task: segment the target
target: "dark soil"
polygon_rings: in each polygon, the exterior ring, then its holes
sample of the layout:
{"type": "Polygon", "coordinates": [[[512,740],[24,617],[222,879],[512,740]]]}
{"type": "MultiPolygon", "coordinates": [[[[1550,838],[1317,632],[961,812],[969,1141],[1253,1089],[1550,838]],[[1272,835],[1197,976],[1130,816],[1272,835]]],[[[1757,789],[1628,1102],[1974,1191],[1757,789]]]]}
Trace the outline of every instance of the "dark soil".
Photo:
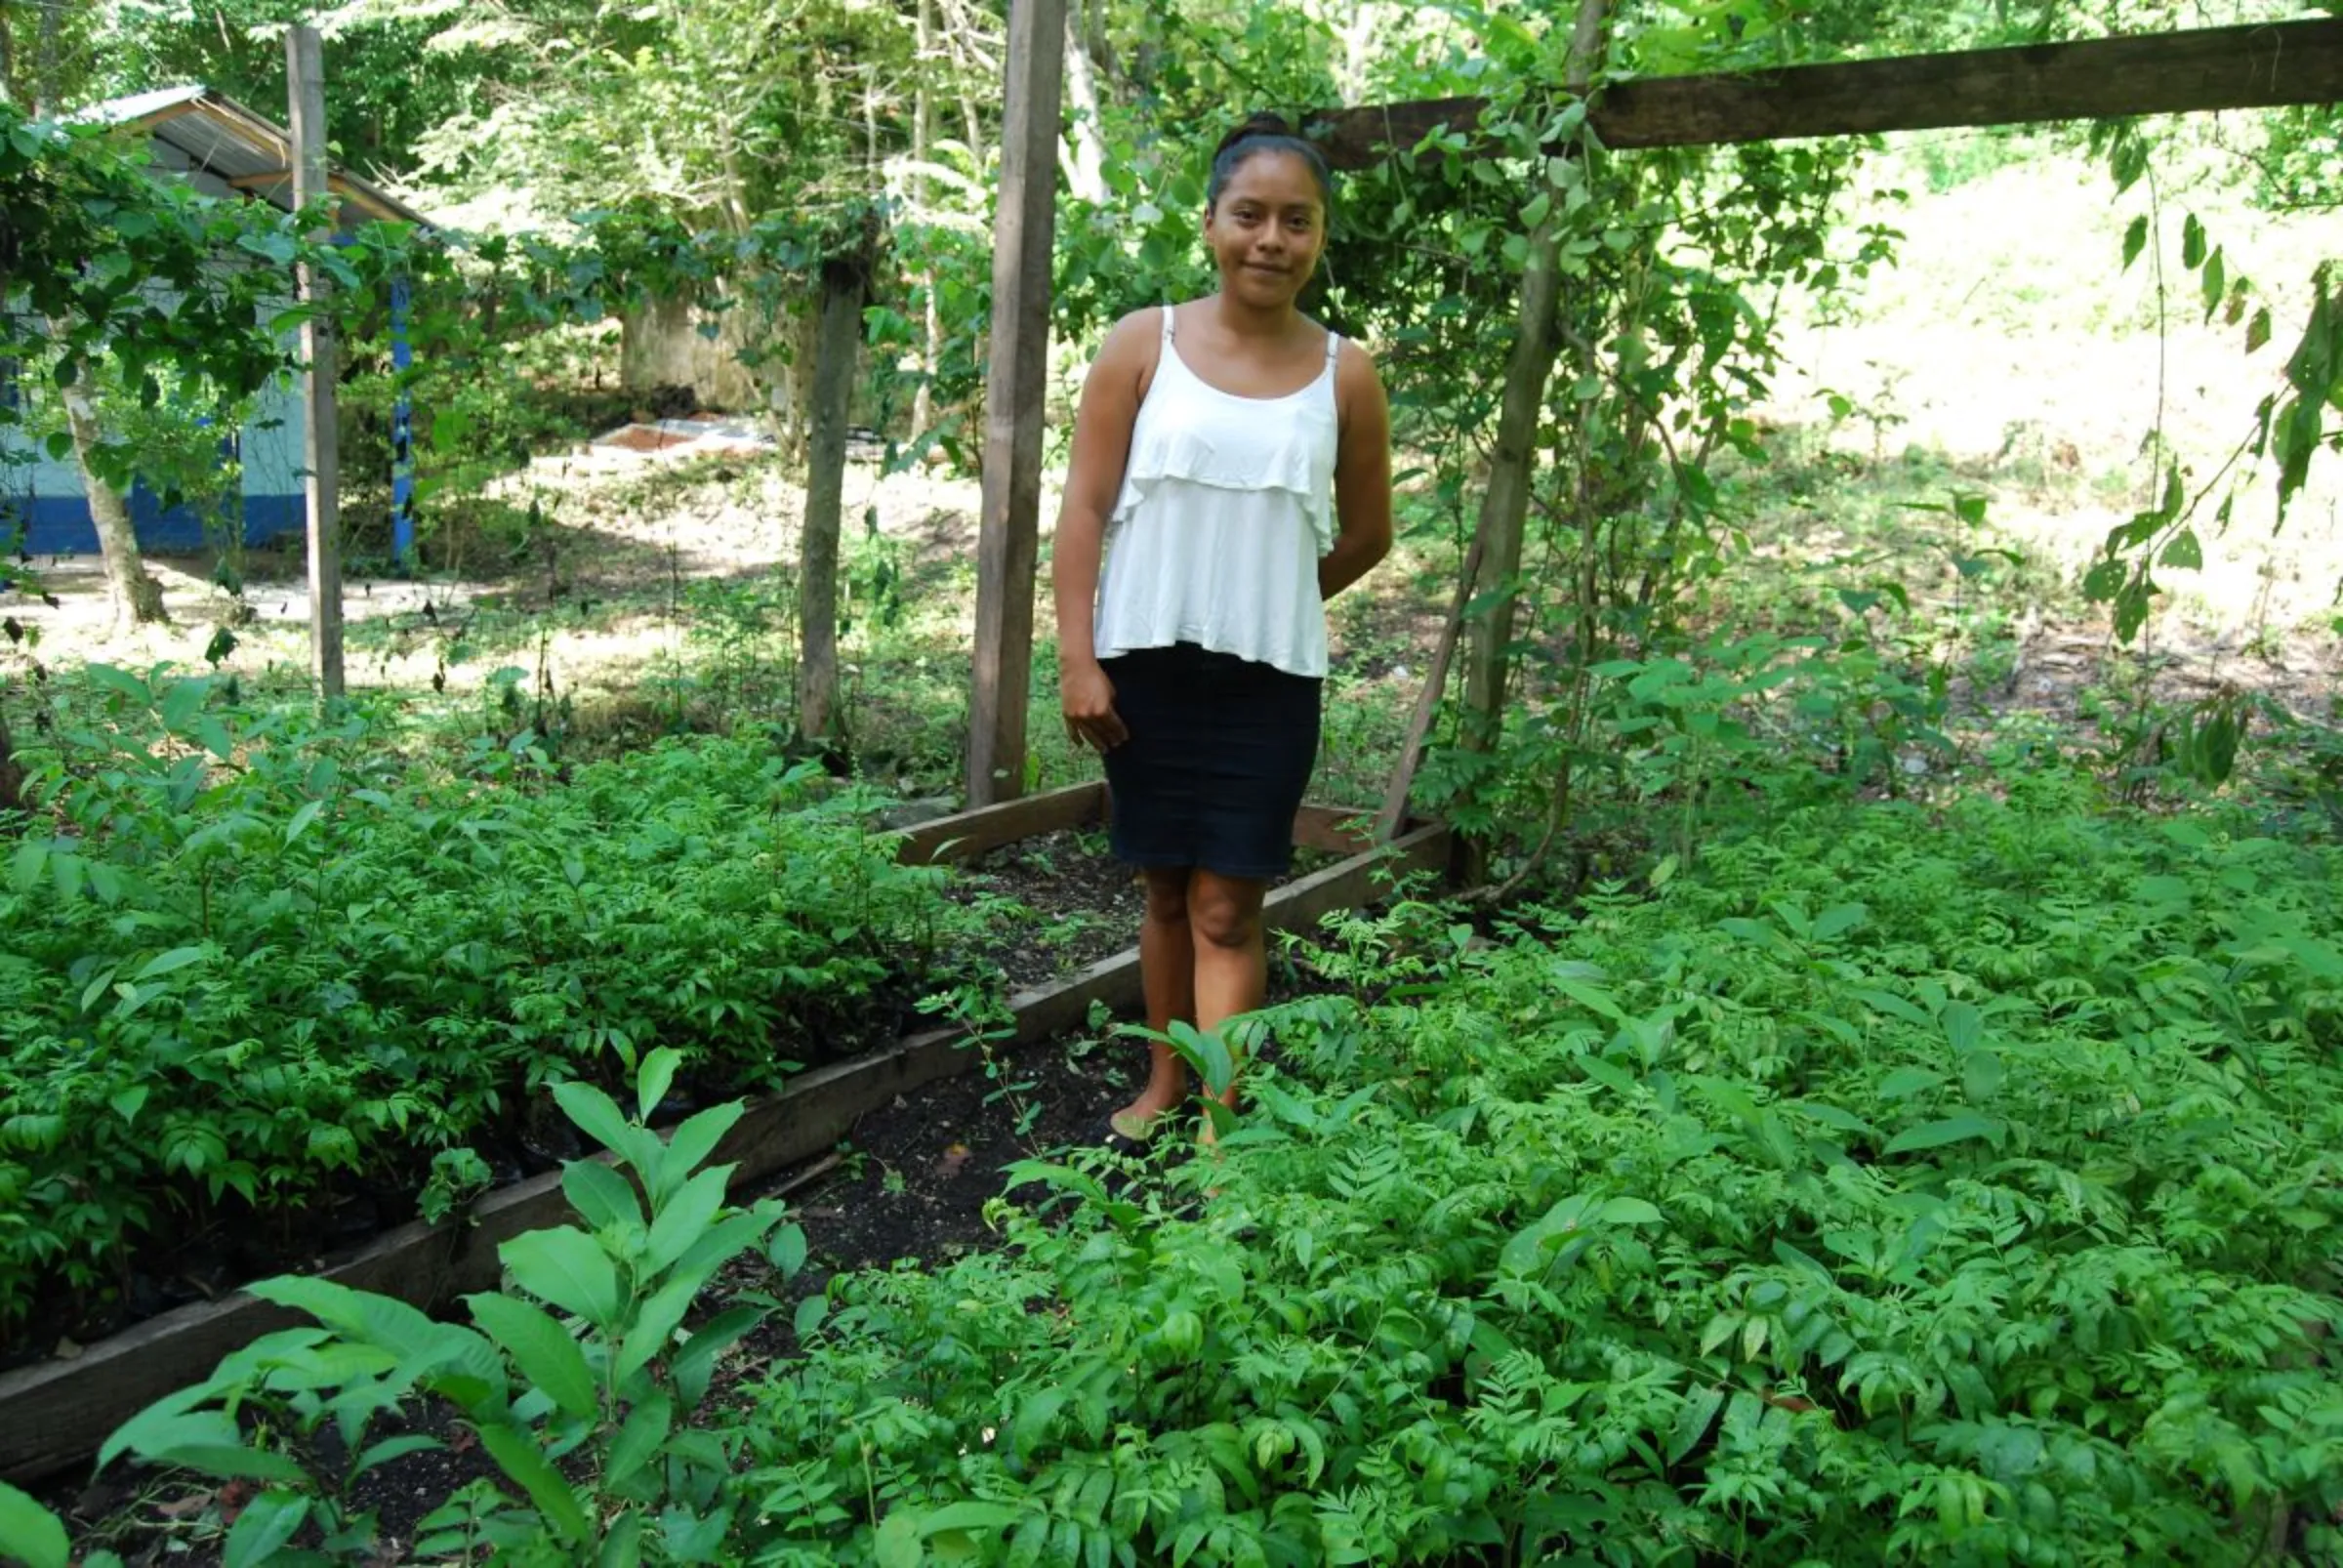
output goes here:
{"type": "Polygon", "coordinates": [[[1001,967],[1012,992],[1048,984],[1127,948],[1136,940],[1145,905],[1144,887],[1133,869],[1110,858],[1103,829],[1064,829],[997,849],[968,863],[951,881],[946,893],[960,903],[990,911],[999,941],[987,958],[1001,967]]]}
{"type": "MultiPolygon", "coordinates": [[[[809,1244],[808,1263],[794,1281],[784,1282],[760,1259],[742,1259],[723,1283],[725,1291],[767,1290],[788,1305],[822,1289],[833,1274],[907,1260],[928,1265],[947,1262],[986,1245],[985,1205],[1003,1192],[1005,1167],[1021,1159],[1105,1138],[1107,1116],[1133,1095],[1144,1068],[1143,1046],[1101,1030],[1070,1033],[1004,1052],[992,1068],[973,1060],[962,1075],[923,1087],[869,1117],[828,1157],[736,1195],[738,1202],[781,1191],[809,1244]]],[[[222,1531],[251,1493],[245,1487],[160,1478],[119,1468],[92,1483],[52,1486],[43,1500],[65,1514],[79,1549],[111,1547],[134,1568],[215,1565],[222,1531]]],[[[360,1485],[359,1506],[376,1509],[388,1563],[400,1561],[419,1522],[466,1482],[497,1473],[452,1408],[432,1401],[412,1411],[404,1424],[378,1423],[373,1439],[412,1430],[440,1438],[447,1448],[411,1455],[372,1471],[360,1485]]],[[[784,1364],[795,1343],[785,1310],[732,1352],[706,1408],[721,1409],[741,1385],[784,1364]]],[[[1035,887],[1066,888],[1074,876],[1099,878],[1099,857],[1067,852],[1037,863],[1011,868],[1035,887]]],[[[1272,950],[1271,1001],[1318,988],[1314,976],[1295,970],[1272,950]]],[[[1138,923],[1136,908],[1101,956],[1128,944],[1138,923]]],[[[1005,958],[1019,945],[1012,937],[1002,944],[1005,958]]]]}

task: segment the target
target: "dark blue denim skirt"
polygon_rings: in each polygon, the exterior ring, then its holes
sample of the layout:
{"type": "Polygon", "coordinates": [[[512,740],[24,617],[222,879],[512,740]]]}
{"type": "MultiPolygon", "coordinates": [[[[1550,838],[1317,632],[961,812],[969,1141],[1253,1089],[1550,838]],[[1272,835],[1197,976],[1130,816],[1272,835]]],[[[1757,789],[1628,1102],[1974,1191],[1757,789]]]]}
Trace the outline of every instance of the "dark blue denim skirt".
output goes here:
{"type": "Polygon", "coordinates": [[[1144,868],[1196,868],[1232,878],[1268,879],[1291,869],[1293,825],[1315,764],[1320,733],[1322,681],[1184,642],[1169,647],[1138,650],[1102,661],[1130,738],[1104,756],[1111,800],[1111,844],[1118,859],[1144,868]]]}

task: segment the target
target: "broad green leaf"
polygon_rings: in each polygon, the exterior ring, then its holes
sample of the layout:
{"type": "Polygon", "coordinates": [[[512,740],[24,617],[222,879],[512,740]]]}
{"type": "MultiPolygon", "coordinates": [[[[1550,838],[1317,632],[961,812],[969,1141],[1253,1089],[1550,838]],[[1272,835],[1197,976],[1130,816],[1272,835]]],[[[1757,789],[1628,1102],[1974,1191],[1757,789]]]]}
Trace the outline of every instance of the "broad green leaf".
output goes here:
{"type": "Polygon", "coordinates": [[[2104,602],[2114,599],[2123,589],[2130,575],[2130,568],[2127,562],[2116,559],[2098,561],[2085,575],[2083,589],[2086,598],[2094,602],[2104,602]]]}
{"type": "Polygon", "coordinates": [[[1173,1020],[1168,1032],[1172,1047],[1198,1075],[1209,1094],[1217,1095],[1225,1092],[1234,1080],[1236,1068],[1234,1057],[1221,1030],[1202,1031],[1183,1021],[1173,1020]]]}
{"type": "Polygon", "coordinates": [[[646,1124],[650,1122],[658,1106],[666,1097],[681,1059],[679,1053],[671,1048],[661,1048],[651,1052],[644,1057],[637,1075],[637,1101],[639,1119],[646,1124]]]}
{"type": "Polygon", "coordinates": [[[598,1408],[596,1383],[581,1347],[556,1320],[535,1305],[501,1294],[481,1293],[465,1298],[475,1321],[514,1360],[528,1382],[548,1395],[563,1413],[582,1418],[594,1417],[598,1408]]]}
{"type": "Polygon", "coordinates": [[[1947,1040],[1956,1056],[1965,1055],[1976,1049],[1983,1039],[1984,1025],[1982,1014],[1974,1005],[1963,1001],[1952,1001],[1946,1006],[1940,1019],[1947,1040]]]}
{"type": "Polygon", "coordinates": [[[918,1516],[910,1509],[898,1504],[881,1524],[874,1543],[874,1555],[879,1568],[919,1568],[924,1556],[923,1539],[918,1516]]]}
{"type": "Polygon", "coordinates": [[[612,1378],[620,1384],[671,1347],[675,1334],[693,1303],[704,1281],[687,1276],[668,1282],[641,1301],[614,1363],[612,1378]]]}
{"type": "Polygon", "coordinates": [[[1670,1465],[1681,1463],[1702,1441],[1724,1402],[1725,1392],[1721,1387],[1704,1386],[1690,1390],[1685,1394],[1668,1442],[1666,1458],[1670,1465]]]}
{"type": "Polygon", "coordinates": [[[664,1271],[705,1236],[724,1204],[731,1166],[703,1170],[683,1184],[679,1191],[660,1205],[651,1223],[642,1266],[654,1275],[664,1271]]]}
{"type": "Polygon", "coordinates": [[[2204,566],[2201,545],[2194,530],[2184,529],[2170,540],[2159,554],[2158,564],[2177,569],[2198,570],[2204,566]]]}
{"type": "Polygon", "coordinates": [[[307,832],[323,809],[326,803],[319,800],[311,800],[300,807],[288,824],[283,835],[284,846],[289,848],[307,832]]]}
{"type": "Polygon", "coordinates": [[[802,1228],[795,1224],[783,1224],[773,1233],[768,1249],[768,1259],[785,1279],[794,1278],[803,1266],[808,1255],[807,1241],[802,1228]]]}
{"type": "Polygon", "coordinates": [[[632,1509],[623,1511],[606,1528],[600,1549],[596,1559],[596,1568],[637,1568],[641,1561],[640,1538],[643,1526],[643,1516],[632,1509]]]}
{"type": "Polygon", "coordinates": [[[1825,941],[1833,939],[1862,926],[1869,918],[1869,910],[1863,904],[1844,904],[1826,909],[1813,923],[1811,935],[1814,940],[1825,941]]]}
{"type": "Polygon", "coordinates": [[[729,1528],[731,1511],[729,1506],[719,1506],[703,1516],[687,1508],[670,1505],[661,1514],[662,1541],[669,1560],[679,1563],[717,1563],[729,1528]]]}
{"type": "Polygon", "coordinates": [[[674,1405],[665,1395],[656,1395],[641,1402],[630,1414],[612,1441],[603,1477],[605,1486],[618,1487],[644,1468],[662,1449],[673,1426],[674,1405]]]}
{"type": "Polygon", "coordinates": [[[946,1531],[984,1532],[1003,1530],[1021,1524],[1032,1510],[1006,1504],[972,1501],[964,1501],[946,1505],[919,1516],[919,1529],[922,1536],[932,1536],[946,1531]]]}
{"type": "Polygon", "coordinates": [[[1625,1018],[1624,1011],[1606,991],[1571,976],[1555,974],[1549,976],[1549,983],[1559,992],[1600,1016],[1614,1023],[1623,1023],[1625,1018]]]}
{"type": "Polygon", "coordinates": [[[618,1313],[621,1296],[614,1264],[590,1236],[570,1226],[525,1233],[503,1244],[498,1254],[520,1286],[541,1299],[598,1327],[610,1328],[618,1313]]]}
{"type": "Polygon", "coordinates": [[[1814,1101],[1785,1101],[1785,1108],[1793,1110],[1824,1126],[1839,1132],[1871,1135],[1875,1132],[1872,1126],[1862,1118],[1836,1105],[1814,1101]]]}
{"type": "Polygon", "coordinates": [[[1018,1407],[1010,1424],[1009,1447],[1013,1456],[1021,1462],[1030,1458],[1037,1444],[1044,1439],[1071,1395],[1071,1390],[1064,1384],[1055,1384],[1037,1391],[1018,1407]]]}
{"type": "Polygon", "coordinates": [[[248,1288],[257,1296],[308,1313],[347,1338],[390,1351],[415,1376],[444,1368],[493,1378],[502,1368],[487,1342],[466,1329],[437,1322],[407,1302],[313,1277],[284,1276],[262,1281],[248,1288]]]}
{"type": "Polygon", "coordinates": [[[1890,1100],[1907,1098],[1941,1086],[1946,1080],[1943,1074],[1913,1066],[1907,1066],[1893,1071],[1880,1081],[1874,1091],[1881,1098],[1890,1100]]]}
{"type": "Polygon", "coordinates": [[[724,1135],[742,1117],[747,1107],[739,1101],[728,1101],[698,1112],[678,1127],[668,1144],[663,1170],[670,1183],[679,1183],[708,1159],[724,1135]]]}
{"type": "Polygon", "coordinates": [[[1928,1150],[1979,1138],[1997,1138],[2002,1125],[1994,1120],[1970,1111],[1962,1112],[1908,1130],[1889,1141],[1883,1152],[1888,1155],[1928,1150]]]}
{"type": "Polygon", "coordinates": [[[426,1434],[411,1434],[390,1437],[368,1446],[359,1456],[353,1467],[355,1472],[360,1473],[413,1453],[443,1449],[446,1445],[438,1439],[426,1434]]]}
{"type": "Polygon", "coordinates": [[[632,1183],[619,1172],[596,1159],[571,1160],[563,1169],[562,1187],[573,1208],[588,1224],[597,1229],[642,1224],[642,1212],[632,1183]]]}
{"type": "Polygon", "coordinates": [[[266,1563],[294,1537],[308,1513],[310,1498],[284,1491],[269,1491],[248,1503],[239,1514],[223,1550],[222,1568],[255,1568],[266,1563]]]}
{"type": "Polygon", "coordinates": [[[1590,1081],[1627,1098],[1635,1098],[1642,1086],[1624,1069],[1614,1063],[1599,1057],[1586,1056],[1579,1059],[1576,1064],[1581,1072],[1590,1081]]]}
{"type": "Polygon", "coordinates": [[[706,1230],[674,1264],[675,1272],[707,1277],[725,1262],[756,1246],[773,1221],[771,1212],[752,1211],[730,1214],[706,1230]]]}
{"type": "Polygon", "coordinates": [[[1927,1012],[1905,998],[1884,990],[1867,989],[1853,992],[1854,999],[1872,1010],[1924,1028],[1933,1027],[1934,1021],[1927,1012]]]}
{"type": "Polygon", "coordinates": [[[1807,1271],[1825,1283],[1832,1283],[1834,1278],[1829,1268],[1809,1254],[1782,1238],[1774,1238],[1771,1249],[1776,1259],[1788,1266],[1807,1271]]]}
{"type": "Polygon", "coordinates": [[[191,945],[173,949],[158,955],[146,963],[134,977],[135,981],[142,982],[187,967],[203,960],[208,950],[201,945],[191,945]]]}
{"type": "Polygon", "coordinates": [[[613,1100],[598,1088],[576,1079],[554,1085],[553,1093],[563,1112],[582,1131],[611,1151],[633,1162],[645,1138],[656,1144],[655,1135],[630,1125],[613,1100]]]}
{"type": "Polygon", "coordinates": [[[6,1550],[21,1558],[27,1568],[69,1568],[72,1559],[69,1539],[62,1521],[26,1494],[0,1482],[0,1542],[6,1543],[6,1550]]]}
{"type": "Polygon", "coordinates": [[[574,1546],[586,1543],[591,1535],[591,1526],[575,1493],[539,1449],[531,1435],[498,1421],[480,1424],[477,1429],[481,1444],[505,1474],[523,1489],[550,1526],[565,1541],[574,1546]]]}
{"type": "Polygon", "coordinates": [[[184,1466],[219,1478],[243,1478],[299,1485],[308,1479],[300,1465],[285,1456],[252,1448],[234,1422],[223,1411],[208,1408],[143,1424],[134,1441],[127,1446],[143,1460],[152,1465],[184,1466]]]}

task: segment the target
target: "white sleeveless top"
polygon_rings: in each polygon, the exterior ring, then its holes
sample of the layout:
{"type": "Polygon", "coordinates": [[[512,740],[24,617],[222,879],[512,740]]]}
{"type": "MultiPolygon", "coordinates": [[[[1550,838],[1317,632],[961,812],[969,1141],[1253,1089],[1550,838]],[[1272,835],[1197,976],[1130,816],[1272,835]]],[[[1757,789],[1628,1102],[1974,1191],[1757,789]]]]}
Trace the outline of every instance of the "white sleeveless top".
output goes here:
{"type": "Polygon", "coordinates": [[[1186,641],[1313,679],[1327,674],[1326,622],[1315,567],[1335,542],[1333,484],[1338,431],[1334,377],[1340,339],[1329,332],[1325,368],[1309,387],[1276,399],[1242,396],[1210,386],[1186,366],[1173,346],[1172,310],[1166,307],[1160,363],[1135,418],[1122,488],[1108,526],[1094,625],[1094,649],[1098,658],[1186,641]]]}

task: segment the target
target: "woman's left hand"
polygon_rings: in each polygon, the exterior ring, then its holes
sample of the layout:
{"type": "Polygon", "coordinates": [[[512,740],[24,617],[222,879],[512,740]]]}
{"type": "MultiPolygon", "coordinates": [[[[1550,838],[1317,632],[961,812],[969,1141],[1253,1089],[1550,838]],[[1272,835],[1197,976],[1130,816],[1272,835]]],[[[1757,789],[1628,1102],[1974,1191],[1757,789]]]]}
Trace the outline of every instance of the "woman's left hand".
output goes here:
{"type": "Polygon", "coordinates": [[[1115,707],[1115,691],[1109,677],[1094,659],[1062,665],[1060,675],[1061,706],[1070,738],[1078,745],[1089,745],[1103,753],[1127,741],[1129,733],[1115,707]]]}

